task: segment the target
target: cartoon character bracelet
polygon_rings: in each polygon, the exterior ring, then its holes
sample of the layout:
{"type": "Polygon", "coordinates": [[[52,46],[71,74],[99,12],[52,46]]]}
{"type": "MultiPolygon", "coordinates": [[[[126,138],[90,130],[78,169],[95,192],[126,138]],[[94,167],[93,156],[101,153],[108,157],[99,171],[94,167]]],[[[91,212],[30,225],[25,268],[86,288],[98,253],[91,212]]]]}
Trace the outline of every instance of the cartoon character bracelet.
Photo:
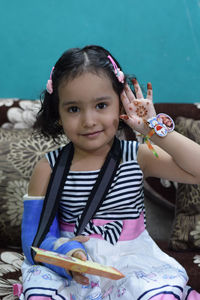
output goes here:
{"type": "Polygon", "coordinates": [[[175,127],[174,121],[172,119],[169,115],[163,113],[159,113],[158,115],[147,120],[147,122],[145,119],[145,122],[151,129],[149,133],[144,137],[144,141],[147,145],[149,149],[153,152],[153,153],[158,159],[158,155],[157,153],[153,147],[149,139],[152,137],[155,132],[159,137],[165,137],[168,133],[173,131],[175,127]]]}

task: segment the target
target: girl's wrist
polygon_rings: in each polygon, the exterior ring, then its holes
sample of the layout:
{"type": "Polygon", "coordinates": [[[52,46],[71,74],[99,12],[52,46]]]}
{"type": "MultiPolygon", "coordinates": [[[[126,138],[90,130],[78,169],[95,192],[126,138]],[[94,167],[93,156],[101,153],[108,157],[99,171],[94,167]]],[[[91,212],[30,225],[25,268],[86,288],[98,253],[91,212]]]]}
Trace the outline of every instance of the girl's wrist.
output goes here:
{"type": "Polygon", "coordinates": [[[145,136],[144,134],[144,141],[147,145],[150,150],[152,151],[154,155],[158,158],[158,155],[151,143],[150,140],[154,136],[156,137],[152,139],[155,140],[158,138],[163,138],[167,136],[167,134],[173,131],[175,126],[174,123],[174,121],[167,115],[163,113],[161,113],[156,116],[157,117],[153,117],[147,120],[148,121],[144,120],[144,123],[147,128],[148,128],[148,132],[145,136]]]}
{"type": "Polygon", "coordinates": [[[161,137],[165,137],[166,135],[174,130],[175,126],[173,119],[168,115],[164,113],[160,113],[154,117],[151,118],[146,121],[146,120],[144,121],[149,128],[149,129],[153,129],[158,136],[161,137]]]}

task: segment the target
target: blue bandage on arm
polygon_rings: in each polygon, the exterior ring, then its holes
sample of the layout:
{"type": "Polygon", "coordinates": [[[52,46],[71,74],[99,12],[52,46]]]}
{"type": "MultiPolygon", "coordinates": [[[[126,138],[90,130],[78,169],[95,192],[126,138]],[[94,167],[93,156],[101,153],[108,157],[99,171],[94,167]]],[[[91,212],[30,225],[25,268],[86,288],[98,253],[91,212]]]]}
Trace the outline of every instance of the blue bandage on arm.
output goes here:
{"type": "MultiPolygon", "coordinates": [[[[82,243],[81,243],[77,241],[68,241],[60,246],[55,250],[51,250],[53,251],[60,254],[69,255],[70,252],[74,252],[77,250],[81,250],[85,252],[86,254],[86,250],[82,243]]],[[[69,279],[73,279],[72,278],[68,272],[63,268],[53,265],[47,264],[45,263],[44,265],[54,271],[60,275],[69,279]]],[[[46,249],[45,245],[49,242],[48,241],[46,238],[43,243],[42,243],[40,247],[43,249],[46,249]]]]}
{"type": "Polygon", "coordinates": [[[24,208],[22,220],[21,231],[21,235],[22,247],[24,254],[28,260],[31,264],[34,264],[31,253],[31,247],[33,243],[38,227],[40,219],[41,212],[42,210],[44,197],[28,197],[27,195],[23,197],[24,208]]]}
{"type": "MultiPolygon", "coordinates": [[[[42,211],[44,197],[36,197],[24,196],[23,201],[24,199],[24,211],[22,221],[22,233],[21,237],[22,241],[22,247],[24,254],[28,260],[31,264],[35,264],[32,257],[31,251],[31,247],[33,243],[35,236],[37,232],[40,220],[40,216],[42,211]]],[[[86,251],[85,247],[80,242],[76,241],[69,241],[65,243],[60,246],[55,250],[54,245],[58,238],[60,238],[60,234],[59,225],[57,216],[53,221],[49,231],[39,247],[43,249],[56,252],[62,254],[67,254],[76,250],[83,250],[85,253],[86,251]]],[[[69,279],[71,279],[71,277],[64,268],[59,267],[45,263],[44,265],[46,266],[60,275],[69,279]]]]}
{"type": "Polygon", "coordinates": [[[55,251],[55,252],[60,253],[67,255],[69,255],[70,257],[71,252],[74,252],[78,250],[82,250],[86,255],[86,250],[83,244],[77,241],[69,241],[65,243],[58,247],[55,251]]]}

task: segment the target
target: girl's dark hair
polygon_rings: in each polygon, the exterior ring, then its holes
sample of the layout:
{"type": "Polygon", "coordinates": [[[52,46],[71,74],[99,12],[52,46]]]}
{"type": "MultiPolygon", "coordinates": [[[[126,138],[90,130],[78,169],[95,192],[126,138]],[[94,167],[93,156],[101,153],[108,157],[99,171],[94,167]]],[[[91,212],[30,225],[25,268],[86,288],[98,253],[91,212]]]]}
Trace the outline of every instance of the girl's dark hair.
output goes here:
{"type": "Polygon", "coordinates": [[[94,45],[90,45],[83,48],[72,48],[65,52],[63,54],[55,64],[54,69],[52,73],[52,77],[53,93],[49,94],[46,89],[41,95],[42,106],[40,111],[37,117],[37,120],[34,127],[40,131],[43,135],[47,137],[51,137],[55,140],[63,133],[63,129],[59,124],[59,114],[58,107],[59,103],[58,88],[61,82],[71,80],[79,76],[85,72],[91,72],[97,74],[102,74],[103,71],[108,77],[112,83],[113,88],[116,93],[119,97],[123,90],[126,79],[125,77],[124,83],[119,82],[114,72],[114,68],[111,62],[108,58],[108,55],[111,55],[119,68],[121,69],[120,65],[114,57],[107,50],[102,47],[94,45]]]}

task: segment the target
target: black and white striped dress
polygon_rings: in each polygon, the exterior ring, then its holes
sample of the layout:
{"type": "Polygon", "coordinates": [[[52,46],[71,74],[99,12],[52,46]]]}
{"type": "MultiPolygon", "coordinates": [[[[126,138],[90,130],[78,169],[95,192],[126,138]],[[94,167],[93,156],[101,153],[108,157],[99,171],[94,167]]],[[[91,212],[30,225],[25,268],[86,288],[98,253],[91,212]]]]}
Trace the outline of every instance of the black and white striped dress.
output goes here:
{"type": "MultiPolygon", "coordinates": [[[[122,162],[119,166],[111,186],[103,203],[95,215],[95,219],[113,220],[112,224],[108,226],[106,231],[101,228],[101,226],[96,226],[90,221],[82,234],[90,234],[94,233],[98,234],[102,234],[104,239],[114,244],[118,241],[123,225],[123,220],[137,219],[144,212],[143,179],[143,174],[137,161],[137,157],[138,143],[135,141],[120,141],[122,152],[122,162]]],[[[59,219],[65,223],[75,223],[75,233],[82,213],[100,170],[93,171],[70,171],[66,179],[59,207],[59,219]]],[[[62,148],[60,148],[47,154],[47,158],[52,169],[62,148]]]]}
{"type": "MultiPolygon", "coordinates": [[[[178,299],[191,300],[199,299],[200,295],[185,284],[187,284],[188,277],[183,267],[172,258],[160,250],[156,243],[151,238],[144,226],[143,183],[143,174],[137,162],[137,143],[133,141],[121,141],[123,156],[122,162],[119,166],[110,189],[102,205],[95,216],[85,228],[84,234],[90,234],[90,238],[85,244],[85,248],[88,255],[88,259],[101,264],[114,267],[124,274],[125,277],[119,280],[112,280],[99,276],[88,274],[89,282],[87,286],[78,284],[75,280],[69,282],[64,278],[42,265],[33,266],[25,260],[22,268],[23,276],[23,293],[19,300],[29,299],[33,300],[44,299],[48,299],[70,300],[75,299],[84,300],[88,299],[95,300],[105,299],[106,300],[114,300],[118,299],[125,300],[135,299],[146,300],[152,299],[157,300],[165,299],[170,300],[178,299]]],[[[76,229],[76,225],[82,212],[94,183],[99,173],[99,170],[86,172],[70,172],[67,177],[63,191],[59,209],[60,219],[61,236],[69,238],[73,237],[76,229]],[[62,231],[61,225],[65,223],[68,229],[62,231]]],[[[48,153],[47,157],[52,167],[53,167],[60,150],[48,153]]]]}

